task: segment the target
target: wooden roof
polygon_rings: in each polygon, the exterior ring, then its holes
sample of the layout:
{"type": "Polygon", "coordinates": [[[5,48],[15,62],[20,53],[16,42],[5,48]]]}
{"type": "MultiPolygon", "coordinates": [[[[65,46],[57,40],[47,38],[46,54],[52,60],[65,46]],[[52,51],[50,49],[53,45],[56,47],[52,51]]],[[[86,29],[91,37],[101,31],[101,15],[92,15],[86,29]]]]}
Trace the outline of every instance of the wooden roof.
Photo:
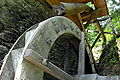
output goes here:
{"type": "MultiPolygon", "coordinates": [[[[61,3],[59,2],[73,3],[83,3],[92,2],[97,10],[99,8],[100,9],[100,13],[97,13],[96,17],[95,15],[95,19],[99,17],[108,15],[108,10],[106,5],[106,1],[104,0],[46,0],[51,6],[55,5],[59,5],[61,3]]],[[[67,17],[77,24],[79,26],[80,26],[79,21],[77,14],[73,14],[75,15],[66,15],[66,17],[67,17]]],[[[89,19],[90,13],[89,13],[85,15],[82,15],[83,22],[87,21],[89,19]]]]}

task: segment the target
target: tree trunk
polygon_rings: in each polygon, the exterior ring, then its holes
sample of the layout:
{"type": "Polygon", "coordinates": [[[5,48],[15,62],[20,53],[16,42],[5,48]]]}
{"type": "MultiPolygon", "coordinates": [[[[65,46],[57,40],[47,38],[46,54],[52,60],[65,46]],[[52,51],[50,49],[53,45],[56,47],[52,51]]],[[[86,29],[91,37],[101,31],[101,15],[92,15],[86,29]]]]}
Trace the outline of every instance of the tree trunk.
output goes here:
{"type": "Polygon", "coordinates": [[[50,6],[43,0],[1,0],[0,3],[0,63],[2,63],[2,61],[1,61],[8,52],[11,47],[19,36],[27,29],[31,26],[44,20],[52,16],[52,11],[50,6]]]}

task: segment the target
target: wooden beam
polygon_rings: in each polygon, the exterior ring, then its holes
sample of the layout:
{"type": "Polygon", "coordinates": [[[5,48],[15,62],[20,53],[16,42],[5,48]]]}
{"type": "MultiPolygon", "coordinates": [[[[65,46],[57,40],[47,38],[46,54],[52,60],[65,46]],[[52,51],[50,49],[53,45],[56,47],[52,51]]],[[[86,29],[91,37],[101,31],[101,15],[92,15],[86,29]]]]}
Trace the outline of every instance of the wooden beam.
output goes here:
{"type": "Polygon", "coordinates": [[[94,47],[97,41],[100,37],[100,35],[103,33],[99,33],[97,37],[93,43],[91,47],[92,49],[94,47]]]}
{"type": "Polygon", "coordinates": [[[97,10],[92,12],[86,24],[85,23],[85,28],[89,27],[88,26],[92,21],[98,13],[100,13],[101,10],[99,9],[97,10]]]}
{"type": "Polygon", "coordinates": [[[65,56],[64,63],[64,71],[68,73],[70,68],[70,59],[69,61],[70,53],[70,48],[69,41],[66,41],[66,46],[65,53],[66,51],[64,58],[65,56]]]}
{"type": "MultiPolygon", "coordinates": [[[[96,32],[94,33],[99,33],[99,31],[93,30],[87,30],[87,32],[92,32],[90,33],[96,32]]],[[[115,33],[107,32],[103,32],[104,34],[108,34],[113,35],[115,33]]]]}
{"type": "Polygon", "coordinates": [[[86,29],[94,18],[95,16],[95,14],[91,14],[90,18],[89,19],[85,25],[85,27],[86,29]]]}
{"type": "Polygon", "coordinates": [[[111,18],[109,18],[103,28],[102,27],[102,32],[100,32],[96,39],[93,43],[92,47],[92,49],[101,35],[103,31],[104,33],[104,30],[108,24],[110,22],[111,18]]]}
{"type": "Polygon", "coordinates": [[[103,32],[101,25],[100,26],[99,22],[94,23],[95,26],[99,32],[100,33],[101,33],[102,38],[104,42],[106,42],[106,38],[103,32]]]}
{"type": "Polygon", "coordinates": [[[83,30],[85,38],[85,40],[87,47],[87,51],[89,56],[92,69],[92,72],[95,73],[96,73],[95,68],[96,64],[95,66],[95,62],[92,52],[92,50],[88,41],[86,31],[85,33],[85,28],[82,21],[82,17],[81,17],[80,13],[78,13],[78,17],[83,30]]]}
{"type": "Polygon", "coordinates": [[[95,20],[99,17],[102,17],[99,15],[103,14],[101,13],[101,9],[99,8],[94,11],[88,12],[90,13],[81,14],[81,15],[83,22],[84,22],[88,21],[91,15],[92,14],[96,14],[94,18],[95,20]]]}
{"type": "Polygon", "coordinates": [[[78,70],[78,77],[79,77],[84,74],[85,74],[85,43],[84,36],[84,32],[81,32],[81,41],[79,47],[79,57],[78,70]]]}
{"type": "Polygon", "coordinates": [[[105,17],[107,18],[97,19],[91,22],[92,23],[94,23],[107,20],[109,17],[105,17]]]}
{"type": "Polygon", "coordinates": [[[74,14],[86,12],[90,12],[92,9],[92,8],[85,4],[81,3],[67,3],[61,2],[59,5],[53,6],[53,10],[55,15],[65,15],[63,14],[67,15],[71,14],[69,15],[74,14]]]}
{"type": "Polygon", "coordinates": [[[33,50],[31,49],[27,49],[25,53],[24,58],[25,59],[33,64],[37,66],[49,74],[61,80],[75,80],[72,76],[62,70],[50,62],[39,54],[33,50]]]}

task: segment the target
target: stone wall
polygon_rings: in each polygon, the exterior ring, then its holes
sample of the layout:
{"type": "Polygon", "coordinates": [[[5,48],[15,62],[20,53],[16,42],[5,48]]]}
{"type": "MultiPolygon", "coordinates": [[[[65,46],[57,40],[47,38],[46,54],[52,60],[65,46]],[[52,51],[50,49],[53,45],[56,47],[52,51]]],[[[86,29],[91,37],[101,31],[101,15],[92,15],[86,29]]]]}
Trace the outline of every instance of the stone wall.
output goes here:
{"type": "Polygon", "coordinates": [[[31,26],[44,20],[52,16],[52,11],[50,6],[43,0],[0,0],[0,65],[2,65],[2,61],[4,57],[8,52],[11,47],[19,36],[27,29],[31,26]]]}

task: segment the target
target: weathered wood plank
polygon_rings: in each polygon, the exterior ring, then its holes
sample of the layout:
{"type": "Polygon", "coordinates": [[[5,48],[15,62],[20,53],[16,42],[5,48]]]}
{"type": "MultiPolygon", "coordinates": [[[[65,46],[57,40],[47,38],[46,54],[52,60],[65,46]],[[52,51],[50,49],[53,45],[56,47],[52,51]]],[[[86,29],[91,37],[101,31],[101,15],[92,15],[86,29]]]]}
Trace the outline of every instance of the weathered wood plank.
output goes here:
{"type": "Polygon", "coordinates": [[[94,58],[92,52],[92,50],[88,41],[87,36],[85,30],[85,28],[83,24],[82,18],[79,12],[78,14],[79,22],[81,25],[83,32],[84,32],[85,40],[87,47],[86,48],[89,56],[92,69],[92,72],[95,73],[96,72],[95,69],[94,58]]]}
{"type": "Polygon", "coordinates": [[[28,61],[24,59],[22,59],[22,54],[21,50],[24,51],[22,49],[18,50],[20,49],[16,50],[13,50],[12,55],[13,59],[12,57],[14,67],[13,67],[15,71],[15,75],[14,80],[43,80],[43,72],[44,74],[43,70],[39,69],[39,68],[28,61]]]}
{"type": "Polygon", "coordinates": [[[106,38],[103,31],[102,32],[102,28],[100,24],[98,23],[100,22],[98,22],[94,24],[97,29],[99,32],[99,33],[103,33],[101,35],[103,39],[104,42],[106,42],[106,38]]]}
{"type": "MultiPolygon", "coordinates": [[[[95,19],[99,17],[108,15],[108,10],[106,5],[106,1],[104,0],[46,0],[51,6],[58,5],[61,3],[59,2],[73,3],[83,3],[90,2],[90,1],[94,4],[97,9],[101,9],[100,13],[101,11],[101,13],[96,15],[94,18],[95,19]]],[[[80,25],[79,22],[78,18],[76,14],[72,15],[67,15],[67,17],[73,21],[79,26],[80,25]]],[[[88,15],[90,14],[86,15],[82,17],[83,21],[87,21],[89,19],[90,15],[88,15]]]]}
{"type": "Polygon", "coordinates": [[[67,3],[61,2],[60,4],[55,7],[53,7],[53,10],[56,15],[60,15],[65,14],[63,15],[68,15],[71,14],[69,15],[74,14],[81,13],[86,12],[86,13],[91,11],[91,7],[88,6],[88,5],[81,3],[67,3]]]}
{"type": "Polygon", "coordinates": [[[64,71],[68,73],[70,68],[70,60],[69,59],[70,55],[70,51],[69,53],[70,49],[70,45],[68,41],[67,40],[66,48],[65,53],[66,51],[65,55],[64,64],[64,71]]]}
{"type": "Polygon", "coordinates": [[[43,75],[44,71],[38,67],[34,65],[28,61],[24,59],[23,59],[21,64],[19,65],[18,66],[16,70],[14,80],[43,80],[43,77],[44,73],[43,75]]]}
{"type": "Polygon", "coordinates": [[[30,49],[27,49],[25,53],[24,58],[33,64],[37,66],[43,70],[44,71],[59,79],[62,80],[66,80],[64,79],[71,80],[76,80],[74,78],[59,68],[48,61],[46,61],[48,60],[44,58],[34,51],[30,49]]]}
{"type": "Polygon", "coordinates": [[[22,54],[23,48],[19,49],[16,49],[11,51],[12,61],[13,66],[14,70],[15,72],[17,67],[17,66],[19,62],[20,58],[22,54]]]}
{"type": "Polygon", "coordinates": [[[12,48],[11,48],[9,52],[6,56],[3,63],[0,73],[0,80],[13,80],[13,78],[14,78],[17,65],[19,62],[20,57],[22,52],[22,47],[24,47],[24,42],[25,44],[24,40],[25,41],[24,39],[25,33],[29,30],[33,28],[36,28],[36,26],[34,26],[32,27],[23,33],[17,40],[14,44],[12,48]]]}
{"type": "Polygon", "coordinates": [[[59,79],[64,80],[64,78],[66,78],[70,80],[74,80],[74,78],[69,75],[57,67],[51,63],[47,61],[48,60],[42,57],[43,56],[37,55],[39,54],[32,50],[27,51],[29,50],[27,50],[24,56],[24,58],[34,64],[39,67],[46,72],[52,75],[53,76],[57,77],[59,79]],[[29,53],[28,54],[28,52],[29,52],[29,53]]]}
{"type": "Polygon", "coordinates": [[[82,32],[81,35],[81,41],[79,47],[79,58],[78,69],[78,73],[79,77],[83,74],[85,73],[85,45],[84,36],[84,32],[82,32]]]}

